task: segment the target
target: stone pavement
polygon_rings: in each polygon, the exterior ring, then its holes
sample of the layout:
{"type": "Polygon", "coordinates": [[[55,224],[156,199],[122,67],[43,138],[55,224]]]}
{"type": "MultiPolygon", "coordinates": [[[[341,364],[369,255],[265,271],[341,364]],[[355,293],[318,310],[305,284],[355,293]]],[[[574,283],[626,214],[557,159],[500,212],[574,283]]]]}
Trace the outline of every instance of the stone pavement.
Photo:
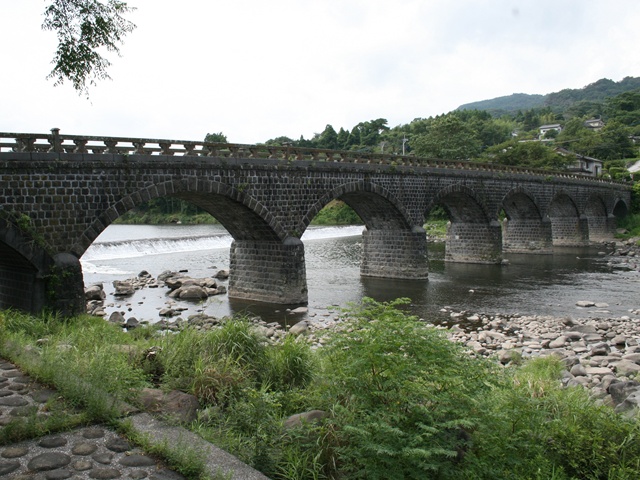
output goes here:
{"type": "MultiPolygon", "coordinates": [[[[99,479],[130,479],[177,480],[186,478],[171,470],[160,460],[150,456],[117,433],[100,425],[78,428],[67,432],[53,434],[11,445],[0,446],[0,477],[18,480],[99,479]]],[[[130,417],[132,427],[138,432],[146,435],[151,443],[178,446],[182,443],[205,454],[206,463],[210,475],[222,474],[224,478],[248,480],[269,480],[265,476],[223,451],[183,428],[168,425],[145,413],[138,413],[130,417]]],[[[7,361],[0,359],[0,428],[6,428],[16,417],[29,417],[33,415],[50,415],[45,404],[57,392],[42,387],[7,361]]]]}

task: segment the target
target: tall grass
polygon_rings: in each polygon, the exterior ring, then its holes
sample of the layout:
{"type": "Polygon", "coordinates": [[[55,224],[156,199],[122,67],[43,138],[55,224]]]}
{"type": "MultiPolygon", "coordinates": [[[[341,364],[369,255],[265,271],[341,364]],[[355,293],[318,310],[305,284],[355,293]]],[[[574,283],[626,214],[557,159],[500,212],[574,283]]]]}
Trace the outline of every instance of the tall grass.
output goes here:
{"type": "MultiPolygon", "coordinates": [[[[608,407],[596,405],[583,388],[562,388],[559,378],[564,366],[553,357],[528,362],[508,370],[495,363],[473,359],[460,346],[447,341],[442,332],[401,311],[402,301],[381,304],[367,300],[346,312],[342,327],[327,333],[326,346],[313,352],[304,340],[289,335],[281,344],[271,345],[246,319],[230,319],[218,330],[201,332],[189,327],[176,334],[161,335],[153,328],[131,334],[101,319],[82,317],[66,320],[51,315],[37,318],[11,312],[0,312],[0,351],[44,382],[56,386],[65,398],[65,405],[84,409],[80,416],[55,417],[48,426],[54,429],[80,421],[116,421],[119,401],[134,398],[138,390],[151,382],[164,389],[179,389],[197,395],[203,408],[193,430],[275,479],[485,479],[624,480],[640,478],[640,424],[637,418],[622,417],[608,407]],[[286,429],[283,422],[289,415],[314,409],[326,411],[325,420],[286,429]]],[[[28,419],[4,429],[0,441],[42,433],[42,427],[28,419]]]]}

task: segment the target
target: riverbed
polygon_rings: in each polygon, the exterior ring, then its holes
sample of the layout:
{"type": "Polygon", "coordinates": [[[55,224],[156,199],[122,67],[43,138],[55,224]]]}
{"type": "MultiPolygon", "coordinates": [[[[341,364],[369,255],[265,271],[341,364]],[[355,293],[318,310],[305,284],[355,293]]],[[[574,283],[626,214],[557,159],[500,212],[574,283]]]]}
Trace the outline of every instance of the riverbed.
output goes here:
{"type": "MultiPolygon", "coordinates": [[[[226,294],[214,296],[203,302],[180,302],[183,317],[202,312],[218,317],[239,313],[259,315],[266,320],[289,324],[304,318],[319,320],[335,314],[338,309],[365,296],[384,301],[407,296],[411,301],[411,311],[421,317],[436,320],[446,318],[445,306],[460,310],[489,313],[497,312],[578,317],[619,317],[638,307],[637,298],[640,287],[640,276],[638,272],[619,269],[607,261],[605,248],[601,246],[577,249],[559,248],[551,255],[505,255],[509,265],[481,265],[445,263],[443,243],[429,243],[430,275],[427,281],[366,278],[359,275],[362,225],[342,227],[311,227],[304,236],[307,281],[309,293],[309,313],[292,316],[287,311],[287,306],[257,304],[250,302],[229,300],[226,294]],[[609,304],[607,308],[585,309],[575,305],[581,299],[609,304]]],[[[107,294],[105,302],[107,314],[116,311],[125,312],[125,316],[155,322],[160,319],[158,312],[170,302],[165,288],[151,289],[145,288],[126,298],[114,298],[112,282],[133,277],[145,270],[155,277],[164,271],[186,270],[188,275],[194,277],[210,276],[229,266],[229,248],[233,238],[219,225],[168,225],[158,226],[136,225],[112,225],[102,233],[81,259],[86,285],[102,283],[107,294]]]]}

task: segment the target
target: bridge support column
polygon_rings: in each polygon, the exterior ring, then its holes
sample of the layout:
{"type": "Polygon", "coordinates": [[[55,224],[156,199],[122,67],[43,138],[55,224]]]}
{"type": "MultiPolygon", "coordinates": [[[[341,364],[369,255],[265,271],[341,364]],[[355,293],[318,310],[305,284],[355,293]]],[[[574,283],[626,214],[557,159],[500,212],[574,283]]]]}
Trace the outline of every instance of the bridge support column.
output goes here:
{"type": "Polygon", "coordinates": [[[539,219],[533,219],[524,218],[510,220],[504,219],[502,222],[502,251],[509,253],[521,253],[552,254],[552,236],[551,223],[548,221],[543,221],[539,219]]]}
{"type": "Polygon", "coordinates": [[[615,232],[615,218],[612,214],[611,216],[587,216],[588,228],[588,238],[590,242],[602,242],[612,240],[615,232]]]}
{"type": "Polygon", "coordinates": [[[588,245],[589,241],[589,226],[587,217],[580,217],[567,216],[563,217],[551,217],[553,246],[566,246],[579,247],[588,245]]]}
{"type": "Polygon", "coordinates": [[[500,263],[502,260],[502,245],[501,226],[498,221],[493,221],[488,224],[484,223],[474,223],[452,222],[448,226],[447,230],[445,254],[445,261],[464,263],[500,263]]]}
{"type": "Polygon", "coordinates": [[[415,227],[411,230],[363,230],[363,256],[361,266],[361,276],[412,279],[426,279],[428,275],[426,232],[422,227],[415,227]]]}
{"type": "Polygon", "coordinates": [[[62,253],[53,257],[54,263],[50,268],[46,277],[47,293],[47,305],[48,307],[66,317],[85,313],[86,309],[86,305],[84,291],[84,282],[81,265],[79,260],[76,256],[66,253],[62,253]]]}
{"type": "Polygon", "coordinates": [[[234,298],[268,303],[289,304],[297,304],[304,303],[308,301],[304,252],[304,246],[299,238],[289,237],[284,242],[244,240],[234,241],[231,246],[230,259],[229,298],[234,298]]]}

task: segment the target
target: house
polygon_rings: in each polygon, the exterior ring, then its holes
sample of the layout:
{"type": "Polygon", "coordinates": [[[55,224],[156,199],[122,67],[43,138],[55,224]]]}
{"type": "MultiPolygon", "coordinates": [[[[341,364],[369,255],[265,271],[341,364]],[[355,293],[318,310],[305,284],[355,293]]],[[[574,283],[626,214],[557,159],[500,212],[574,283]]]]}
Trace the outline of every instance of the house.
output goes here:
{"type": "Polygon", "coordinates": [[[560,132],[562,131],[562,126],[559,124],[546,124],[548,125],[543,125],[539,127],[539,133],[540,137],[544,137],[547,132],[553,130],[560,132]]]}
{"type": "Polygon", "coordinates": [[[557,153],[564,156],[570,156],[575,157],[575,163],[567,167],[567,170],[573,173],[591,176],[598,176],[602,174],[603,168],[603,161],[595,158],[586,156],[572,152],[563,148],[559,147],[554,150],[557,153]]]}
{"type": "Polygon", "coordinates": [[[599,119],[591,119],[584,121],[584,125],[585,127],[595,131],[599,131],[600,130],[605,126],[604,121],[598,118],[599,119]]]}

